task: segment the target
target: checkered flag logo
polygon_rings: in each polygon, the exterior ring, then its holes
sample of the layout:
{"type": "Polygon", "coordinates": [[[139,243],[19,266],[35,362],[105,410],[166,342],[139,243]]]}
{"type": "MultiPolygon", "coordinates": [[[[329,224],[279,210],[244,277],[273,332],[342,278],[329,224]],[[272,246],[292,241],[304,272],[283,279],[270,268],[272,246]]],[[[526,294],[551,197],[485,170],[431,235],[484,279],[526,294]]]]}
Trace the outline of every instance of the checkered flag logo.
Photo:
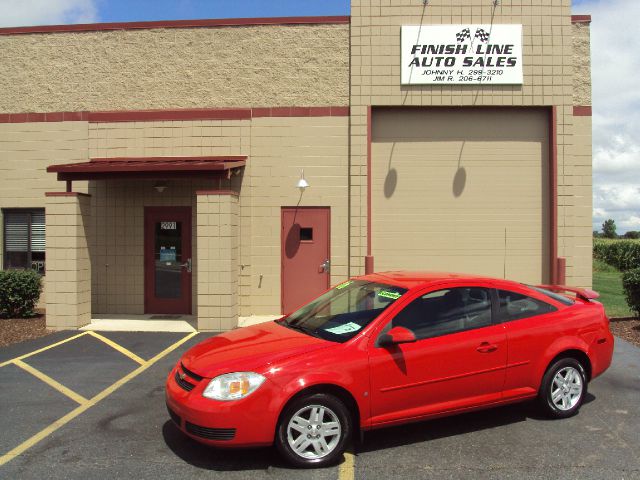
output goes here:
{"type": "Polygon", "coordinates": [[[456,34],[457,41],[459,42],[463,42],[467,39],[470,39],[471,37],[469,28],[466,28],[456,34]]]}
{"type": "Polygon", "coordinates": [[[484,42],[486,43],[489,39],[490,35],[485,30],[478,28],[480,29],[477,29],[475,34],[475,38],[481,40],[479,41],[484,42]]]}

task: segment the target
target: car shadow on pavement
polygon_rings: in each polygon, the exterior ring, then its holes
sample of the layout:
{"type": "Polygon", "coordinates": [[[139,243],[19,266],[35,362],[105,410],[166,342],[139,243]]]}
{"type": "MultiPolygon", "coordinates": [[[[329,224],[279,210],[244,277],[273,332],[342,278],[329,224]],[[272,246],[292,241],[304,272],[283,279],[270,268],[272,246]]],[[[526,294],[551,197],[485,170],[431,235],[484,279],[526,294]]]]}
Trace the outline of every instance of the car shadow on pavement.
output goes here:
{"type": "MultiPolygon", "coordinates": [[[[525,421],[529,419],[538,420],[549,420],[538,409],[534,402],[527,402],[427,421],[374,430],[365,434],[364,442],[355,441],[355,453],[371,452],[444,438],[525,421]]],[[[292,469],[283,461],[274,447],[246,449],[223,449],[206,446],[193,440],[180,431],[172,421],[166,421],[162,428],[163,437],[167,446],[173,453],[184,461],[198,468],[216,471],[266,470],[270,468],[292,469]]],[[[591,403],[596,398],[588,392],[583,404],[591,403]]]]}
{"type": "Polygon", "coordinates": [[[180,431],[172,421],[166,421],[162,428],[163,436],[166,444],[173,453],[186,462],[198,468],[216,471],[265,470],[271,467],[284,468],[292,468],[283,462],[274,447],[243,449],[226,449],[216,448],[201,444],[190,438],[180,431]]]}
{"type": "MultiPolygon", "coordinates": [[[[500,407],[426,421],[419,422],[381,429],[374,430],[365,434],[364,441],[356,443],[356,453],[369,452],[429,441],[498,427],[524,421],[528,419],[545,421],[550,419],[541,413],[534,402],[525,402],[500,407]]],[[[595,396],[587,392],[583,404],[587,404],[595,400],[595,396]]]]}

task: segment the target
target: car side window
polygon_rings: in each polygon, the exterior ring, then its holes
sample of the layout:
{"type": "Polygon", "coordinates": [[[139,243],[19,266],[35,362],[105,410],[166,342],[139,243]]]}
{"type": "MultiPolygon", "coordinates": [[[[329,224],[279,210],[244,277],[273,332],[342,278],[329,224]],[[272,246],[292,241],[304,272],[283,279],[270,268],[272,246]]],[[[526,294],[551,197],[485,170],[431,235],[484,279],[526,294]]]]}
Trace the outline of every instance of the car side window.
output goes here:
{"type": "Polygon", "coordinates": [[[392,326],[402,326],[412,331],[418,340],[445,335],[490,325],[492,321],[491,310],[491,295],[489,289],[476,287],[463,287],[434,291],[414,300],[400,312],[396,316],[392,321],[392,326]]]}
{"type": "Polygon", "coordinates": [[[534,316],[552,312],[557,310],[554,306],[542,301],[526,295],[505,290],[498,290],[498,314],[501,322],[507,322],[527,318],[534,316]]]}

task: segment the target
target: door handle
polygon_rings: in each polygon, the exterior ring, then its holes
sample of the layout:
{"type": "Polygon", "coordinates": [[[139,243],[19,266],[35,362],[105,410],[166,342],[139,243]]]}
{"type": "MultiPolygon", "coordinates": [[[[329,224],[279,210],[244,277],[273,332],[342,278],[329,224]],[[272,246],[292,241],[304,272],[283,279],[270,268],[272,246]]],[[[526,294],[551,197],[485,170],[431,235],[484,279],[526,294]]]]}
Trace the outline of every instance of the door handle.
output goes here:
{"type": "Polygon", "coordinates": [[[328,274],[330,271],[330,261],[331,260],[327,259],[319,266],[319,273],[327,272],[328,274]]]}
{"type": "Polygon", "coordinates": [[[498,346],[494,344],[490,344],[489,342],[482,342],[476,349],[478,352],[483,353],[490,353],[496,351],[498,348],[498,346]]]}
{"type": "Polygon", "coordinates": [[[187,273],[191,273],[192,271],[192,259],[190,258],[188,258],[186,262],[182,264],[180,264],[181,267],[185,267],[187,271],[187,273]]]}

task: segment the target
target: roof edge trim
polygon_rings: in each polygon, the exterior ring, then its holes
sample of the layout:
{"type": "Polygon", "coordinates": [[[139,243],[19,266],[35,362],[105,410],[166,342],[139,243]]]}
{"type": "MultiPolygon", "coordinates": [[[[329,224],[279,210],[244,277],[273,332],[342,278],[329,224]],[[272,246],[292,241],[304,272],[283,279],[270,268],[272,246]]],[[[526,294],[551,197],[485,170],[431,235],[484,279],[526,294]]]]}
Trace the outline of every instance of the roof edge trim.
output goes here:
{"type": "Polygon", "coordinates": [[[350,24],[350,16],[300,16],[296,17],[271,17],[249,18],[207,19],[179,20],[120,22],[86,24],[50,25],[11,27],[0,28],[0,35],[40,34],[45,33],[62,33],[131,30],[160,29],[169,28],[209,28],[250,26],[283,25],[340,24],[350,24]]]}

